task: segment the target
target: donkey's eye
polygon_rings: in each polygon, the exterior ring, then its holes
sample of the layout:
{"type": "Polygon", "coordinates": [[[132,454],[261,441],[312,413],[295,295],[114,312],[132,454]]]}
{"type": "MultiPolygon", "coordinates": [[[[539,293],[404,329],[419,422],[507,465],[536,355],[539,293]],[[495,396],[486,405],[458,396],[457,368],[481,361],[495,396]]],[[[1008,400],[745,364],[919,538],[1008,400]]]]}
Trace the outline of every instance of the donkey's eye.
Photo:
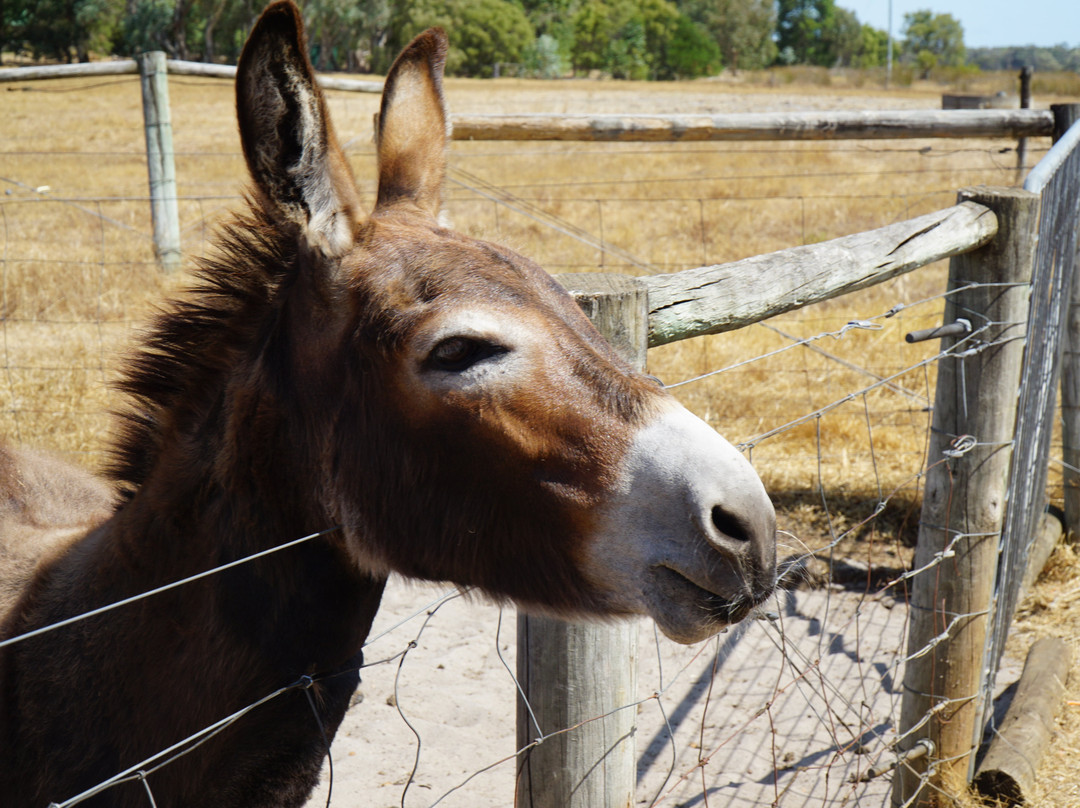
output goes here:
{"type": "Polygon", "coordinates": [[[443,371],[460,372],[489,357],[505,352],[505,348],[488,342],[466,337],[457,336],[444,339],[434,347],[429,357],[429,361],[433,367],[443,371]]]}

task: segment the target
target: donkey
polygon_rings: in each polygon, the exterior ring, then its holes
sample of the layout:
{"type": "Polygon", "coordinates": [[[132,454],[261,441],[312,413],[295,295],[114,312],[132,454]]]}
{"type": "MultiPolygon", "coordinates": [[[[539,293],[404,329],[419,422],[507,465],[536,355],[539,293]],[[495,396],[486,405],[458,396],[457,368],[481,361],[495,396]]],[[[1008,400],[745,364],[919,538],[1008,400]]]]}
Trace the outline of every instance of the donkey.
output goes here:
{"type": "Polygon", "coordinates": [[[596,332],[569,296],[540,267],[507,249],[450,232],[437,223],[449,128],[441,84],[447,38],[431,29],[405,48],[386,78],[377,127],[378,191],[374,211],[366,216],[312,71],[298,10],[287,0],[266,8],[241,55],[236,84],[240,137],[253,184],[248,211],[224,228],[218,257],[203,261],[198,286],[161,313],[121,384],[132,403],[121,419],[110,485],[21,449],[0,452],[0,642],[0,712],[0,804],[20,808],[58,804],[208,808],[301,807],[317,783],[321,763],[358,683],[364,644],[389,573],[454,583],[566,619],[649,614],[674,640],[693,643],[744,617],[771,592],[775,577],[774,511],[748,461],[649,378],[630,369],[596,332]],[[45,633],[27,633],[302,537],[307,541],[45,633]],[[262,700],[259,705],[195,743],[184,739],[262,700]]]}

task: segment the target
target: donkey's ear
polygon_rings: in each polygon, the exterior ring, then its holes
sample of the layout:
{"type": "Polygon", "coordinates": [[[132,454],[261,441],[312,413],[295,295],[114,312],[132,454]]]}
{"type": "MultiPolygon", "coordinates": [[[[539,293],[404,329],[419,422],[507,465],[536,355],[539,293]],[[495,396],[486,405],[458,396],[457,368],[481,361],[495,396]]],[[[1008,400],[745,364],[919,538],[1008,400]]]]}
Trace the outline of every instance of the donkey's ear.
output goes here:
{"type": "Polygon", "coordinates": [[[416,37],[401,53],[390,70],[385,81],[376,135],[379,171],[378,208],[391,205],[402,200],[410,200],[433,216],[438,216],[445,172],[448,135],[448,119],[443,92],[442,79],[447,51],[447,36],[441,28],[433,28],[416,37]]]}
{"type": "Polygon", "coordinates": [[[238,67],[236,85],[239,128],[246,162],[263,202],[276,218],[298,225],[311,245],[331,256],[341,255],[352,246],[360,208],[354,178],[334,135],[325,104],[309,60],[300,13],[291,0],[273,3],[263,12],[245,46],[238,67]]]}

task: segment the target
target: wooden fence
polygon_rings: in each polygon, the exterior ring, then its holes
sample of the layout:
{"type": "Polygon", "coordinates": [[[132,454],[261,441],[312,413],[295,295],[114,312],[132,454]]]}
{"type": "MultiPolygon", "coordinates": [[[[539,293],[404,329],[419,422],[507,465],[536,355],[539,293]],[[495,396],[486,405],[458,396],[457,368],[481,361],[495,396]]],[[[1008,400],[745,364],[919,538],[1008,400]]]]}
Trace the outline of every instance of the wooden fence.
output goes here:
{"type": "MultiPolygon", "coordinates": [[[[992,632],[990,603],[1015,598],[1023,569],[1008,592],[994,589],[1006,491],[1024,345],[1021,340],[1034,264],[1040,195],[1004,188],[962,192],[957,206],[876,230],[726,264],[620,281],[619,297],[635,285],[645,292],[648,310],[648,346],[735,329],[799,307],[874,285],[944,258],[953,258],[950,283],[955,287],[978,280],[980,289],[952,300],[945,321],[974,310],[994,327],[979,342],[1004,347],[959,360],[966,377],[956,375],[956,366],[945,362],[939,380],[929,474],[915,567],[931,568],[944,557],[959,557],[945,587],[935,574],[915,577],[912,624],[898,760],[902,762],[894,793],[896,805],[929,805],[958,780],[970,781],[989,697],[984,664],[992,632]],[[936,461],[955,436],[978,435],[982,447],[947,464],[936,461]],[[940,529],[952,520],[964,528],[940,529]]],[[[632,781],[621,787],[620,774],[633,757],[632,732],[605,719],[589,722],[551,748],[530,750],[529,777],[519,779],[518,804],[538,808],[565,806],[627,806],[633,802],[632,781]]],[[[603,714],[599,701],[581,701],[590,709],[577,711],[567,696],[596,688],[596,671],[604,671],[603,686],[614,692],[632,687],[635,657],[627,652],[616,666],[610,648],[629,647],[626,629],[606,626],[589,651],[571,640],[559,646],[559,678],[538,683],[527,652],[519,656],[519,676],[529,683],[525,693],[535,715],[519,714],[519,749],[528,745],[531,721],[548,726],[571,726],[603,714]]],[[[572,292],[592,300],[600,293],[597,281],[569,275],[563,279],[572,292]]],[[[1049,430],[1044,416],[1035,463],[1047,464],[1049,430]]],[[[521,616],[518,633],[533,638],[544,631],[532,618],[521,616]]],[[[1026,561],[1034,530],[1010,536],[1026,561]]],[[[1068,123],[1080,104],[1046,113],[1046,118],[1068,123]]],[[[1009,118],[1003,118],[1000,136],[1014,136],[1009,118]]],[[[1070,227],[1077,228],[1075,186],[1070,227]]],[[[950,347],[967,338],[962,334],[942,341],[950,347]]],[[[529,639],[547,655],[555,655],[551,647],[529,639]]],[[[1012,476],[1030,476],[1029,465],[1012,476]]],[[[907,129],[926,137],[922,126],[907,129]]]]}
{"type": "MultiPolygon", "coordinates": [[[[867,232],[730,263],[635,279],[580,275],[562,278],[621,350],[639,364],[646,347],[738,328],[799,307],[868,287],[945,258],[952,258],[953,283],[977,278],[1011,293],[953,301],[948,312],[978,310],[988,323],[1024,323],[1042,195],[1003,188],[963,192],[955,207],[867,232]]],[[[977,434],[983,450],[953,456],[937,443],[930,450],[951,458],[949,465],[931,459],[927,492],[933,493],[935,472],[954,492],[967,489],[973,498],[959,507],[981,514],[960,532],[939,529],[943,523],[938,498],[926,496],[916,566],[959,554],[966,565],[958,576],[957,599],[934,610],[913,608],[913,622],[932,614],[926,625],[912,624],[911,641],[934,672],[907,687],[920,698],[905,699],[895,803],[917,805],[960,768],[970,776],[971,740],[979,731],[987,696],[982,673],[993,599],[1016,597],[982,589],[972,593],[965,583],[994,577],[1003,513],[986,504],[1007,501],[1004,483],[1009,460],[1022,341],[1004,338],[1005,348],[976,356],[964,394],[949,386],[950,363],[943,364],[935,408],[937,435],[977,434]],[[992,392],[995,406],[984,407],[992,392]]],[[[530,747],[523,757],[517,804],[537,808],[624,808],[634,803],[634,712],[616,706],[633,703],[635,651],[628,627],[593,626],[583,631],[550,621],[520,617],[518,670],[524,697],[519,715],[519,748],[530,747]],[[577,731],[540,745],[535,726],[577,726],[577,731]]],[[[777,140],[957,137],[1063,137],[1080,106],[1071,105],[1049,110],[983,110],[700,116],[474,116],[453,118],[455,139],[543,139],[604,141],[777,140]]],[[[155,243],[162,265],[175,266],[180,251],[168,219],[175,208],[165,71],[232,77],[234,68],[167,61],[161,55],[136,61],[55,68],[24,68],[0,71],[0,81],[141,72],[143,79],[155,243]]],[[[320,81],[324,87],[377,93],[379,82],[320,81]]],[[[1053,272],[1076,256],[1058,256],[1053,272]]],[[[1073,212],[1065,227],[1076,227],[1075,186],[1073,212]]],[[[1009,539],[1026,544],[1019,558],[1026,558],[1027,535],[1009,539]]],[[[1074,127],[1067,143],[1080,140],[1080,128],[1074,127]]],[[[966,337],[946,337],[946,347],[966,337]]],[[[908,672],[919,678],[918,662],[908,672]]],[[[1066,403],[1080,413],[1080,401],[1066,403]]]]}

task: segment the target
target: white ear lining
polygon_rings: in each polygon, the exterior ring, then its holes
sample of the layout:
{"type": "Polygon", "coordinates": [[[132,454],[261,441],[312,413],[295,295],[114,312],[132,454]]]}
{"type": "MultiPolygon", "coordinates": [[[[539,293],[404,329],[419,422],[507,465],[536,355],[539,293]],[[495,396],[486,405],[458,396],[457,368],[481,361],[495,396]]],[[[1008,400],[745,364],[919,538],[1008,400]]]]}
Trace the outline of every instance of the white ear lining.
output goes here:
{"type": "Polygon", "coordinates": [[[291,91],[299,102],[301,122],[301,155],[298,163],[288,169],[288,174],[300,192],[307,209],[306,221],[300,222],[310,245],[330,257],[340,256],[351,247],[353,236],[353,222],[347,204],[340,196],[331,172],[331,154],[325,139],[327,122],[323,121],[319,101],[308,81],[290,66],[286,70],[291,91]]]}

